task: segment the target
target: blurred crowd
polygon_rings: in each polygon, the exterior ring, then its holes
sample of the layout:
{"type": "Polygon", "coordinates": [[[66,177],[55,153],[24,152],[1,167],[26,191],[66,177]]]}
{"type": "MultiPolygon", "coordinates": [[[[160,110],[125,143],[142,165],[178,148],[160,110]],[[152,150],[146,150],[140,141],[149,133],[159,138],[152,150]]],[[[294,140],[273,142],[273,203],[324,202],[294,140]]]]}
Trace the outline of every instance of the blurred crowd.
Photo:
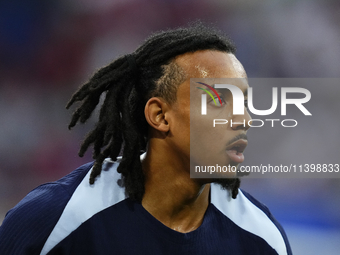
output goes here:
{"type": "MultiPolygon", "coordinates": [[[[80,165],[91,160],[91,152],[87,153],[83,159],[76,155],[82,139],[94,122],[84,126],[77,126],[70,132],[67,127],[72,111],[67,111],[64,107],[73,92],[99,68],[119,56],[133,51],[152,32],[183,25],[198,19],[213,24],[223,30],[234,40],[237,47],[237,56],[244,66],[249,77],[265,77],[338,78],[340,73],[340,2],[335,0],[276,1],[262,0],[247,1],[199,0],[112,0],[69,0],[50,1],[36,0],[0,1],[0,168],[0,223],[6,212],[36,186],[43,182],[52,181],[68,173],[80,165]]],[[[339,180],[267,180],[245,180],[244,185],[268,203],[274,206],[273,210],[285,221],[299,221],[305,218],[308,224],[319,224],[340,229],[340,202],[336,195],[340,193],[339,180]],[[312,212],[316,205],[320,211],[316,216],[312,212]],[[290,214],[295,207],[295,215],[290,214]]],[[[324,129],[322,125],[316,125],[308,130],[310,136],[306,137],[308,150],[321,150],[332,159],[339,154],[334,148],[313,146],[321,141],[311,139],[324,129]]],[[[338,108],[339,88],[335,87],[325,94],[325,108],[316,109],[321,113],[334,104],[338,108]]],[[[339,138],[338,119],[325,124],[330,126],[332,141],[339,138]]],[[[280,137],[276,137],[276,142],[281,146],[277,153],[292,152],[291,143],[280,142],[280,137]]],[[[253,162],[250,156],[248,163],[253,162]]],[[[294,136],[293,140],[300,139],[294,136]]]]}

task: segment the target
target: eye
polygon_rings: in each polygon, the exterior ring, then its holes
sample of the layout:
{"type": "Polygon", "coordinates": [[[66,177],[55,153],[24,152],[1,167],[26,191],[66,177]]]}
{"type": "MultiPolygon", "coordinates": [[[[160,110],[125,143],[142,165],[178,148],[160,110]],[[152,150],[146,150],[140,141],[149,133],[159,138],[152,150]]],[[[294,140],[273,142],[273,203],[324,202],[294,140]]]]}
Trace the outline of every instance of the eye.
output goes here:
{"type": "Polygon", "coordinates": [[[221,100],[221,102],[220,101],[219,99],[215,94],[214,99],[215,100],[211,99],[210,100],[208,103],[214,106],[219,107],[223,106],[227,103],[226,102],[224,99],[223,95],[219,94],[219,96],[221,100]],[[221,103],[222,102],[222,105],[221,103]]]}
{"type": "Polygon", "coordinates": [[[247,110],[248,108],[248,100],[246,98],[244,101],[244,105],[246,108],[247,110]]]}

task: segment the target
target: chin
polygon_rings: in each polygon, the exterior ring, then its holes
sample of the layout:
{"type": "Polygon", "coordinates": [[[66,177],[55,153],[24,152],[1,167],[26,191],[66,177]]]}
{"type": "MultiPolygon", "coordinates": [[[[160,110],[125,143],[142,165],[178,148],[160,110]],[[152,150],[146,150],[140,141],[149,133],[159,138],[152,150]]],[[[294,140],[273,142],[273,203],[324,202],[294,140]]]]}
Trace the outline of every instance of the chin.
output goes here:
{"type": "Polygon", "coordinates": [[[234,177],[236,178],[222,178],[212,179],[214,180],[210,183],[215,183],[220,185],[223,189],[229,190],[233,189],[238,180],[238,178],[234,177]]]}
{"type": "Polygon", "coordinates": [[[199,178],[195,179],[198,180],[201,184],[205,184],[214,183],[219,184],[223,186],[224,185],[233,184],[238,177],[237,178],[236,174],[226,176],[216,175],[218,174],[213,174],[212,173],[211,178],[199,178]]]}

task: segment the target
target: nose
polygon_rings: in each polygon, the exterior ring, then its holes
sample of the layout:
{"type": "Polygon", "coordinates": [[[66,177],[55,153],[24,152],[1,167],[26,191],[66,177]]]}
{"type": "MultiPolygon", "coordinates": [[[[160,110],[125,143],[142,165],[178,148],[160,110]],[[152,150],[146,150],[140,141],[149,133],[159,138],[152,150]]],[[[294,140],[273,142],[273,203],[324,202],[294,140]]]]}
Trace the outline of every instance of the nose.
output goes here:
{"type": "Polygon", "coordinates": [[[231,120],[231,128],[234,130],[243,130],[247,131],[250,127],[252,118],[251,117],[247,109],[245,107],[245,114],[243,115],[233,115],[233,117],[231,120]]]}

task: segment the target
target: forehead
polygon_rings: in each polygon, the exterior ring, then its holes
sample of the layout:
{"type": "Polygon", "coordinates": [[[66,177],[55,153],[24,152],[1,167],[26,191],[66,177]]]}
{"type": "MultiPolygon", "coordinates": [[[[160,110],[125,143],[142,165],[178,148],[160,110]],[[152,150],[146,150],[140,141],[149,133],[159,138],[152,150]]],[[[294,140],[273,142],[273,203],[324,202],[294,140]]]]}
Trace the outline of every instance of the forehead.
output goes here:
{"type": "MultiPolygon", "coordinates": [[[[177,93],[177,100],[180,102],[184,102],[180,99],[187,100],[189,99],[187,98],[190,94],[190,78],[245,78],[244,81],[247,77],[246,73],[242,65],[235,56],[234,54],[221,52],[217,51],[206,50],[204,51],[199,51],[192,53],[187,53],[177,57],[175,61],[179,65],[183,68],[187,76],[186,80],[179,87],[177,93]]],[[[240,89],[244,91],[248,88],[247,82],[239,85],[240,89]]]]}
{"type": "Polygon", "coordinates": [[[235,56],[234,54],[217,51],[206,50],[204,51],[199,51],[192,53],[187,53],[177,57],[175,61],[183,68],[187,75],[189,79],[192,78],[246,78],[246,73],[242,65],[235,56]]]}

